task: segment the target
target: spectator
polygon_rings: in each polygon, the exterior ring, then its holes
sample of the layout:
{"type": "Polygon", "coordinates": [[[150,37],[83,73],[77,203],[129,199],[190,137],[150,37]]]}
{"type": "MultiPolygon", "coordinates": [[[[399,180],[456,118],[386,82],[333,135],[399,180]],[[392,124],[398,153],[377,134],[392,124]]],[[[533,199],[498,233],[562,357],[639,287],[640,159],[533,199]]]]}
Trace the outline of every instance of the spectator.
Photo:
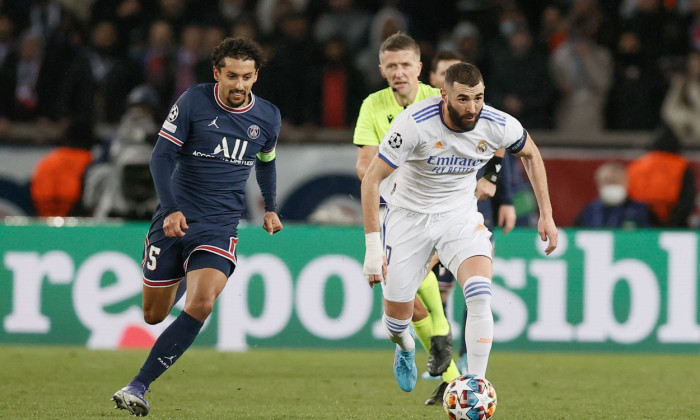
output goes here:
{"type": "MultiPolygon", "coordinates": [[[[125,110],[126,97],[129,91],[141,81],[142,74],[137,64],[128,58],[118,49],[116,28],[110,21],[102,21],[93,28],[91,44],[85,47],[71,63],[63,89],[61,102],[62,118],[67,126],[76,125],[82,130],[91,130],[96,122],[117,123],[125,110]]],[[[85,139],[89,137],[79,136],[85,139]]]]}
{"type": "Polygon", "coordinates": [[[314,26],[313,31],[315,41],[319,44],[323,44],[334,36],[338,36],[342,37],[350,54],[354,55],[368,43],[366,39],[371,17],[368,13],[356,7],[353,0],[328,0],[328,9],[320,15],[314,26]]]}
{"type": "Polygon", "coordinates": [[[604,125],[604,114],[605,104],[612,80],[613,70],[613,63],[611,55],[607,49],[596,44],[592,38],[593,34],[585,21],[574,22],[571,35],[550,57],[550,69],[560,94],[560,99],[556,110],[555,121],[555,127],[562,131],[576,133],[591,133],[601,131],[604,125]]]}
{"type": "Polygon", "coordinates": [[[379,90],[386,86],[386,82],[377,70],[379,66],[379,57],[377,52],[382,44],[387,38],[395,33],[400,32],[406,33],[408,28],[408,23],[405,16],[397,9],[393,7],[385,7],[375,14],[370,24],[369,45],[364,49],[355,55],[355,67],[363,74],[364,79],[369,91],[379,90]]]}
{"type": "Polygon", "coordinates": [[[0,14],[0,66],[2,66],[8,54],[13,51],[14,47],[14,24],[12,20],[9,15],[5,14],[0,14]]]}
{"type": "MultiPolygon", "coordinates": [[[[53,86],[49,83],[42,83],[40,76],[42,72],[42,39],[40,35],[32,32],[27,32],[21,36],[19,49],[9,54],[4,64],[0,68],[0,118],[5,118],[12,121],[24,121],[36,119],[42,112],[42,97],[53,94],[53,86]]],[[[43,82],[48,82],[45,74],[43,82]]]]}
{"type": "Polygon", "coordinates": [[[493,59],[492,71],[486,81],[489,91],[489,97],[493,106],[505,111],[520,120],[522,124],[530,129],[551,129],[554,125],[551,117],[554,101],[554,87],[548,73],[547,57],[533,47],[533,38],[528,28],[522,24],[517,26],[507,34],[508,45],[504,48],[497,49],[493,59]]]}
{"type": "Polygon", "coordinates": [[[694,51],[687,56],[685,73],[676,75],[672,80],[670,88],[667,93],[662,106],[662,119],[686,146],[700,147],[700,51],[694,51]]]}
{"type": "Polygon", "coordinates": [[[621,228],[630,229],[650,226],[649,217],[649,210],[645,204],[631,200],[627,196],[627,174],[624,166],[617,163],[608,162],[601,165],[597,169],[594,176],[599,196],[593,201],[585,206],[574,222],[574,226],[592,228],[621,228]]]}
{"type": "MultiPolygon", "coordinates": [[[[225,30],[220,26],[212,24],[203,27],[202,43],[201,47],[202,51],[212,51],[214,47],[220,43],[225,38],[226,34],[225,30]]],[[[214,83],[215,81],[213,77],[211,59],[208,54],[199,58],[195,66],[196,83],[214,83]]],[[[162,104],[165,106],[169,106],[172,104],[162,104]]]]}
{"type": "Polygon", "coordinates": [[[679,140],[668,127],[663,126],[657,134],[651,146],[651,150],[634,161],[630,163],[627,169],[628,179],[628,191],[630,198],[647,204],[652,212],[652,225],[664,227],[688,227],[688,219],[693,210],[695,194],[694,176],[687,161],[681,154],[681,146],[679,140]]]}
{"type": "Polygon", "coordinates": [[[537,39],[537,44],[542,47],[542,49],[551,53],[557,49],[566,39],[568,34],[568,21],[563,17],[560,9],[554,5],[549,5],[542,12],[540,20],[540,27],[537,39]]]}
{"type": "Polygon", "coordinates": [[[650,130],[658,125],[660,105],[663,99],[666,83],[655,61],[645,58],[641,52],[641,43],[637,33],[633,31],[625,31],[620,35],[615,60],[614,80],[607,103],[606,120],[606,128],[618,130],[650,130]]]}
{"type": "Polygon", "coordinates": [[[339,36],[334,36],[325,43],[323,63],[321,70],[320,90],[316,102],[320,108],[317,113],[320,117],[320,125],[329,128],[347,128],[353,126],[363,99],[368,93],[365,87],[363,78],[353,66],[347,51],[343,38],[339,36]]]}
{"type": "MultiPolygon", "coordinates": [[[[107,20],[114,22],[121,41],[127,43],[133,47],[136,44],[145,39],[148,28],[157,10],[157,6],[155,2],[151,0],[94,0],[90,9],[90,20],[93,25],[102,21],[107,20]]],[[[125,49],[129,45],[123,45],[125,49]]]]}
{"type": "Polygon", "coordinates": [[[274,35],[279,25],[281,18],[285,15],[291,13],[304,11],[309,0],[259,0],[255,7],[255,12],[261,33],[265,37],[269,37],[274,35]]]}
{"type": "Polygon", "coordinates": [[[197,63],[200,59],[207,58],[200,51],[206,51],[201,48],[203,38],[203,31],[200,25],[194,24],[189,24],[183,31],[181,37],[181,41],[175,54],[174,78],[173,91],[170,102],[164,106],[168,106],[176,101],[185,90],[197,83],[196,71],[195,71],[197,63]]]}
{"type": "Polygon", "coordinates": [[[284,77],[274,76],[272,72],[266,72],[266,78],[276,77],[274,95],[269,99],[278,106],[282,116],[283,122],[295,126],[312,126],[317,120],[319,115],[315,113],[315,103],[319,100],[316,95],[319,90],[319,61],[318,50],[309,32],[309,22],[307,17],[300,13],[291,13],[281,17],[280,26],[281,34],[274,42],[276,52],[274,56],[272,66],[284,69],[284,77]]]}
{"type": "MultiPolygon", "coordinates": [[[[146,83],[147,82],[157,90],[159,97],[169,99],[173,97],[173,92],[175,88],[175,83],[178,57],[177,56],[177,45],[173,28],[167,20],[157,19],[150,25],[147,45],[141,56],[140,60],[144,70],[146,83]]],[[[187,25],[187,29],[193,26],[187,25]]],[[[187,48],[193,48],[189,44],[187,48]]]]}

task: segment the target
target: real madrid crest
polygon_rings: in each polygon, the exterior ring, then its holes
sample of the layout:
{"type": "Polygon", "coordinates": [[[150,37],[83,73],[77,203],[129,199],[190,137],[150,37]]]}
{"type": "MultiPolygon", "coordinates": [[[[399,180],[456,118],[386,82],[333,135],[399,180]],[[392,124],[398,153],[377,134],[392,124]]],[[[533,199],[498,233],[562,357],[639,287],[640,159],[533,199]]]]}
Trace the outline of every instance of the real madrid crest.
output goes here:
{"type": "Polygon", "coordinates": [[[476,147],[476,152],[480,154],[485,153],[487,149],[487,145],[485,140],[480,140],[476,147]]]}

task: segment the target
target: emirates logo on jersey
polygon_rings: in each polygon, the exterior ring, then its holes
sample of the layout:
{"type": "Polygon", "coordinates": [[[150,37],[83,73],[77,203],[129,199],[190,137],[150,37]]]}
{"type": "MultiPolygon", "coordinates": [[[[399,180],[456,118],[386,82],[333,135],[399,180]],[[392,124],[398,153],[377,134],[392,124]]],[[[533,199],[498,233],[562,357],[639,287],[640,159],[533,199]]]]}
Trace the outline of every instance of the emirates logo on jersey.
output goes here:
{"type": "Polygon", "coordinates": [[[247,130],[248,137],[251,139],[255,139],[259,137],[260,133],[260,128],[258,125],[252,124],[254,125],[249,126],[247,130]]]}

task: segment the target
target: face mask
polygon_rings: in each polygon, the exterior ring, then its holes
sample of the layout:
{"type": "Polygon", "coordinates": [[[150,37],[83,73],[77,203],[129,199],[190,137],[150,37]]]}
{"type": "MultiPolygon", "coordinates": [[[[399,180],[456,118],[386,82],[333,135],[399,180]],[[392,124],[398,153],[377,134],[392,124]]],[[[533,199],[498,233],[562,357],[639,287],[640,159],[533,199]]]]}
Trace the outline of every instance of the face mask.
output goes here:
{"type": "Polygon", "coordinates": [[[627,194],[626,189],[623,185],[615,184],[610,184],[601,187],[599,191],[600,198],[604,205],[609,206],[616,206],[623,203],[625,201],[627,194]]]}

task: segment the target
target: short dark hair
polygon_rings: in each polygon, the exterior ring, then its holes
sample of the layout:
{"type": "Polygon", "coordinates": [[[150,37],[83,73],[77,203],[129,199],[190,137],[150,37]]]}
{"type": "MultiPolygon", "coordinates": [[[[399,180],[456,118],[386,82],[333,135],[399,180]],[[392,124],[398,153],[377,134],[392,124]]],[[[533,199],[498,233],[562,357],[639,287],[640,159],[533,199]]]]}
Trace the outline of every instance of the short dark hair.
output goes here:
{"type": "Polygon", "coordinates": [[[258,70],[264,63],[264,56],[261,46],[256,42],[250,39],[241,37],[228,37],[213,49],[211,56],[212,65],[220,69],[225,65],[225,58],[231,58],[245,61],[252,60],[255,62],[255,69],[258,70]]]}
{"type": "Polygon", "coordinates": [[[471,64],[463,62],[453,64],[447,70],[445,76],[445,86],[452,86],[455,82],[472,87],[477,85],[484,82],[483,77],[479,69],[475,66],[471,64]]]}
{"type": "Polygon", "coordinates": [[[390,51],[413,50],[420,58],[420,48],[418,43],[411,37],[401,32],[397,32],[386,39],[381,45],[379,51],[380,56],[384,51],[390,51]]]}
{"type": "Polygon", "coordinates": [[[454,51],[450,50],[443,50],[437,52],[434,56],[431,63],[431,69],[434,73],[437,67],[439,62],[444,61],[463,61],[462,55],[454,51]]]}

